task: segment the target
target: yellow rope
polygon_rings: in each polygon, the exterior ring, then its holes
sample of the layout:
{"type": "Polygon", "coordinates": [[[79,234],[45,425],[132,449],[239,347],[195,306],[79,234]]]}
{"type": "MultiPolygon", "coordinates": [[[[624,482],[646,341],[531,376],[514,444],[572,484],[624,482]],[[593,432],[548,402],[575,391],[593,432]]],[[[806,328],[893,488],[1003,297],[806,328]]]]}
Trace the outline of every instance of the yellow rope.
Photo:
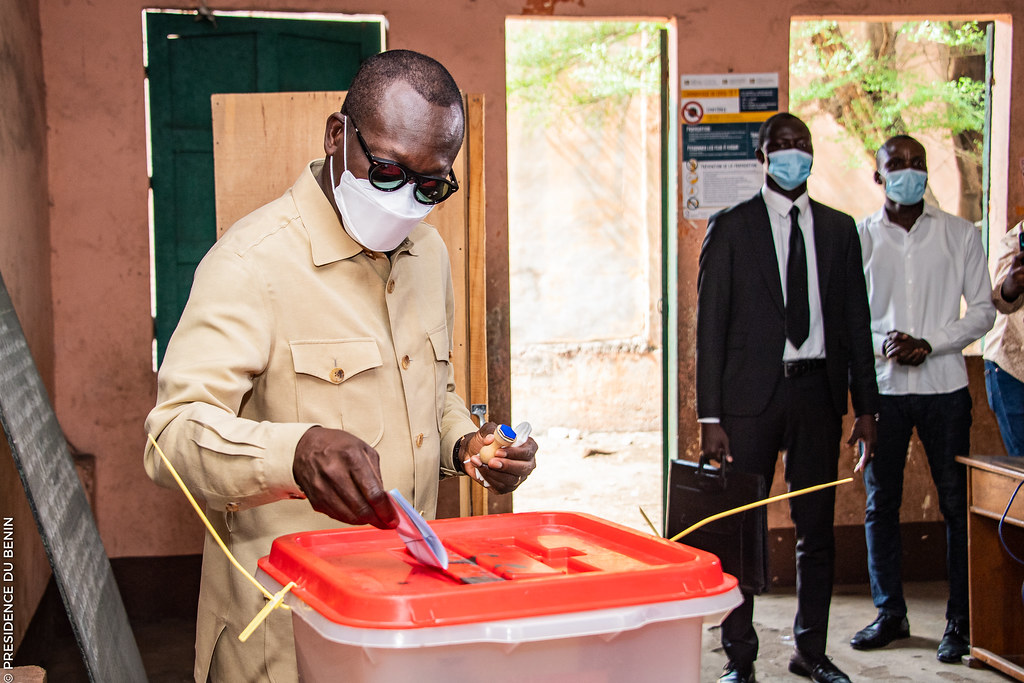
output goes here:
{"type": "Polygon", "coordinates": [[[813,486],[768,498],[715,514],[696,523],[669,539],[671,541],[676,541],[706,524],[728,516],[774,502],[851,482],[852,477],[813,486]]]}
{"type": "Polygon", "coordinates": [[[278,592],[272,598],[263,608],[242,632],[238,636],[238,641],[245,642],[258,627],[269,615],[271,611],[280,606],[288,609],[288,605],[281,605],[281,602],[289,591],[297,584],[292,580],[278,592]]]}
{"type": "Polygon", "coordinates": [[[648,516],[642,508],[638,506],[641,514],[648,525],[651,529],[653,534],[660,537],[661,535],[648,516]]]}
{"type": "MultiPolygon", "coordinates": [[[[244,575],[268,599],[272,601],[276,598],[266,589],[240,564],[229,550],[208,519],[152,435],[147,433],[148,438],[175,480],[208,530],[234,567],[244,575]]],[[[285,610],[290,608],[286,605],[281,605],[285,610]]]]}

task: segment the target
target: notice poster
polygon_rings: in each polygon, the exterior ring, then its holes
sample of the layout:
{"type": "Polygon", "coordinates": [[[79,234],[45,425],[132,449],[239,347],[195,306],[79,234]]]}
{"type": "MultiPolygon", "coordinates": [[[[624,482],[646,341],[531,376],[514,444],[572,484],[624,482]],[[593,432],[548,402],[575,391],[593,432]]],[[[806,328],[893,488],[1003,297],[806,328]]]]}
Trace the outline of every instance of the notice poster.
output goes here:
{"type": "Polygon", "coordinates": [[[683,214],[687,219],[706,219],[716,212],[753,196],[763,184],[763,172],[755,156],[758,130],[762,122],[778,111],[778,73],[757,73],[753,74],[706,74],[682,76],[680,96],[683,139],[683,214]]]}

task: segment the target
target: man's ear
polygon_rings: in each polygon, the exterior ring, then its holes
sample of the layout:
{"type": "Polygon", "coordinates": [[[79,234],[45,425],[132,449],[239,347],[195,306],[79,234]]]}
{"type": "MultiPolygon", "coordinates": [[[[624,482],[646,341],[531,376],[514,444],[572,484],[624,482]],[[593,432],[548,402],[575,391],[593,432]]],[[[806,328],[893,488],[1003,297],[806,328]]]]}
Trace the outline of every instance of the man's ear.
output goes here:
{"type": "Polygon", "coordinates": [[[885,185],[885,180],[877,170],[873,173],[873,178],[875,183],[884,187],[885,185]]]}
{"type": "Polygon", "coordinates": [[[324,147],[325,154],[329,156],[334,154],[344,143],[343,137],[345,133],[345,122],[344,115],[338,112],[334,112],[328,117],[325,128],[324,147]]]}
{"type": "Polygon", "coordinates": [[[755,155],[757,160],[759,164],[764,164],[766,160],[763,150],[760,148],[755,149],[755,155]]]}

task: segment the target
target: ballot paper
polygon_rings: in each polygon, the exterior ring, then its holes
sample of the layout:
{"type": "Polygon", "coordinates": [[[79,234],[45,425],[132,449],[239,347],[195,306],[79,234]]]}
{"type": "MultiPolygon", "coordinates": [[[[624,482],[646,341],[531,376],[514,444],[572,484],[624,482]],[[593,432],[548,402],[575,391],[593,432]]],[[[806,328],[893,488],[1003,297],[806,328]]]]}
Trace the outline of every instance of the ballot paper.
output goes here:
{"type": "Polygon", "coordinates": [[[438,538],[426,521],[402,495],[398,489],[391,489],[389,494],[396,505],[399,518],[399,523],[397,530],[407,549],[415,558],[424,564],[444,570],[448,570],[448,557],[447,552],[438,538]]]}

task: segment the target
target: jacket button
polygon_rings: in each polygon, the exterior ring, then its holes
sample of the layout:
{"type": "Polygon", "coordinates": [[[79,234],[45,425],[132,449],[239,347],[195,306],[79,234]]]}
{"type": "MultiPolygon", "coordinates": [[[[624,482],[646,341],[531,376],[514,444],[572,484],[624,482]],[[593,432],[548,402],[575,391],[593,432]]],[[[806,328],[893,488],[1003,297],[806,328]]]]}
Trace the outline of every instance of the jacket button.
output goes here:
{"type": "Polygon", "coordinates": [[[395,282],[393,279],[388,281],[387,287],[387,291],[388,293],[392,293],[394,291],[395,287],[395,282]]]}
{"type": "Polygon", "coordinates": [[[237,512],[240,508],[240,504],[236,502],[229,502],[225,504],[225,510],[229,512],[237,512]]]}
{"type": "Polygon", "coordinates": [[[329,378],[331,382],[337,384],[341,383],[344,379],[344,373],[343,369],[339,367],[336,367],[331,370],[329,374],[329,378]]]}
{"type": "Polygon", "coordinates": [[[401,365],[403,369],[408,369],[411,362],[411,361],[408,355],[405,355],[401,360],[401,365]]]}
{"type": "Polygon", "coordinates": [[[424,439],[424,433],[420,433],[416,436],[415,443],[417,447],[421,447],[423,443],[424,439]]]}

